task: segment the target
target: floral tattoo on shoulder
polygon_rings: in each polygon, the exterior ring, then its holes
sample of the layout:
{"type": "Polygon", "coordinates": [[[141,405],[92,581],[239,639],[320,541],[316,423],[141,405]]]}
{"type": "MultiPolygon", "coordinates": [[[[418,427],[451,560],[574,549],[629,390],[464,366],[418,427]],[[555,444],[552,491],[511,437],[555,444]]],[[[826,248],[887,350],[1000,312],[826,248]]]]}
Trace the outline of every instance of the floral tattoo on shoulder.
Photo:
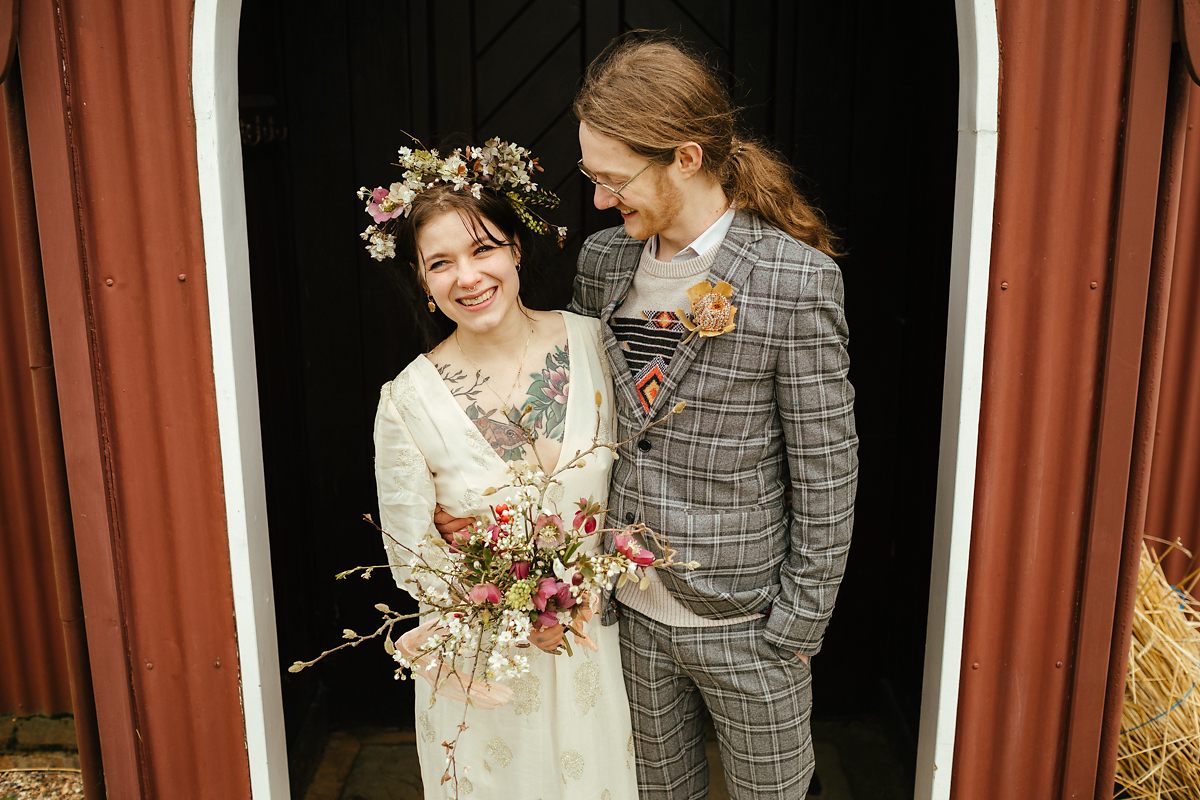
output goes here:
{"type": "Polygon", "coordinates": [[[551,438],[561,443],[564,437],[570,378],[570,362],[568,348],[555,346],[546,356],[544,368],[538,373],[531,373],[532,381],[528,389],[524,408],[529,409],[522,419],[526,427],[537,431],[539,435],[551,438]]]}

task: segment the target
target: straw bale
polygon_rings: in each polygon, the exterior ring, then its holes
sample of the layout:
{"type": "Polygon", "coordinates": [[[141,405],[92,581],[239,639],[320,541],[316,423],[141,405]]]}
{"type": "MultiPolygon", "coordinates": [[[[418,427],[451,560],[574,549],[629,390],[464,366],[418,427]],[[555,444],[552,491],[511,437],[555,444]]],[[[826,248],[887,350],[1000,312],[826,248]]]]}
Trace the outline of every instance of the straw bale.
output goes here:
{"type": "Polygon", "coordinates": [[[1134,602],[1132,629],[1116,774],[1118,797],[1170,800],[1195,800],[1200,797],[1200,615],[1200,607],[1191,592],[1196,582],[1196,572],[1178,586],[1169,585],[1160,566],[1163,558],[1174,551],[1191,556],[1176,543],[1169,543],[1160,553],[1154,553],[1143,543],[1137,595],[1134,602]]]}

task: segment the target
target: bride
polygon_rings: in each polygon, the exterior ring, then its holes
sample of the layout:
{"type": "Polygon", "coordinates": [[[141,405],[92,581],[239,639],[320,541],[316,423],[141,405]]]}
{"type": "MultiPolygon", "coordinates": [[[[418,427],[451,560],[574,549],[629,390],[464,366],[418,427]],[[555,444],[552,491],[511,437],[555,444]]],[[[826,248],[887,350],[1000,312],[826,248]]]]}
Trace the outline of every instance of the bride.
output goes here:
{"type": "MultiPolygon", "coordinates": [[[[599,342],[599,321],[569,313],[530,310],[521,301],[522,267],[528,275],[536,236],[552,230],[503,188],[505,164],[480,170],[481,162],[404,149],[400,161],[434,158],[433,181],[428,159],[421,165],[426,177],[371,192],[368,210],[382,227],[371,226],[362,236],[376,259],[395,256],[426,298],[415,314],[444,314],[454,331],[383,386],[375,423],[375,463],[381,527],[395,540],[414,550],[433,531],[435,504],[458,517],[480,516],[506,496],[480,496],[485,487],[506,485],[512,462],[540,463],[548,471],[591,445],[600,413],[600,440],[608,439],[612,389],[599,342]],[[527,436],[510,421],[517,418],[536,435],[527,436]]],[[[599,646],[595,653],[579,646],[571,657],[554,654],[562,639],[561,627],[531,635],[529,672],[511,681],[512,699],[495,709],[471,708],[455,753],[459,797],[597,798],[627,800],[637,797],[632,738],[616,626],[601,627],[597,616],[586,623],[586,634],[599,646]]],[[[447,757],[442,742],[454,739],[463,716],[462,702],[431,694],[428,682],[415,680],[417,744],[426,799],[454,796],[453,781],[442,782],[447,757]]],[[[564,516],[581,496],[607,502],[611,454],[603,448],[587,456],[584,468],[567,470],[553,502],[564,516]]],[[[385,535],[385,543],[398,585],[407,577],[407,554],[385,535]]]]}

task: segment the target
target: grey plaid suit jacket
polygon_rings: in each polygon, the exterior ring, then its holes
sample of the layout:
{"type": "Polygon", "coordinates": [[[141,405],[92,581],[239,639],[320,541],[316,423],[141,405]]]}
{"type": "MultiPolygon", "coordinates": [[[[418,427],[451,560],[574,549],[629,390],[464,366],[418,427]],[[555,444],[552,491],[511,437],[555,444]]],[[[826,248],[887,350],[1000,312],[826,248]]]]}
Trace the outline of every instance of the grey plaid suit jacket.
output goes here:
{"type": "Polygon", "coordinates": [[[572,310],[602,320],[602,343],[611,362],[616,387],[617,441],[629,438],[683,399],[687,410],[621,448],[613,472],[608,511],[613,523],[641,521],[665,536],[681,560],[701,563],[695,571],[659,570],[661,579],[673,596],[697,614],[714,620],[768,611],[765,639],[783,651],[818,652],[843,574],[851,536],[858,467],[852,387],[848,380],[847,329],[840,269],[832,259],[745,212],[738,212],[716,258],[708,280],[725,280],[735,288],[736,330],[713,338],[695,337],[677,349],[648,417],[634,394],[629,367],[608,323],[629,290],[644,244],[615,227],[588,237],[580,253],[572,310]],[[790,507],[785,507],[785,485],[792,486],[790,507]]]}

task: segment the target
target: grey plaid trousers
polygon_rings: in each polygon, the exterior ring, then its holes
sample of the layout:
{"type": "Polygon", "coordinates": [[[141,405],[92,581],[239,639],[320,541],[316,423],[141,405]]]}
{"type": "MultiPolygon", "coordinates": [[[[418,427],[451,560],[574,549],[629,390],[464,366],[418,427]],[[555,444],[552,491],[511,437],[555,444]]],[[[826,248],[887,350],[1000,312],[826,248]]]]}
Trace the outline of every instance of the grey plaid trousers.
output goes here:
{"type": "Polygon", "coordinates": [[[812,697],[810,668],[791,653],[784,654],[764,639],[765,620],[761,618],[728,626],[688,628],[663,625],[625,606],[620,609],[621,646],[625,680],[632,715],[640,800],[707,800],[708,786],[702,706],[707,705],[716,729],[727,787],[733,800],[804,800],[814,767],[810,722],[812,697]]]}

